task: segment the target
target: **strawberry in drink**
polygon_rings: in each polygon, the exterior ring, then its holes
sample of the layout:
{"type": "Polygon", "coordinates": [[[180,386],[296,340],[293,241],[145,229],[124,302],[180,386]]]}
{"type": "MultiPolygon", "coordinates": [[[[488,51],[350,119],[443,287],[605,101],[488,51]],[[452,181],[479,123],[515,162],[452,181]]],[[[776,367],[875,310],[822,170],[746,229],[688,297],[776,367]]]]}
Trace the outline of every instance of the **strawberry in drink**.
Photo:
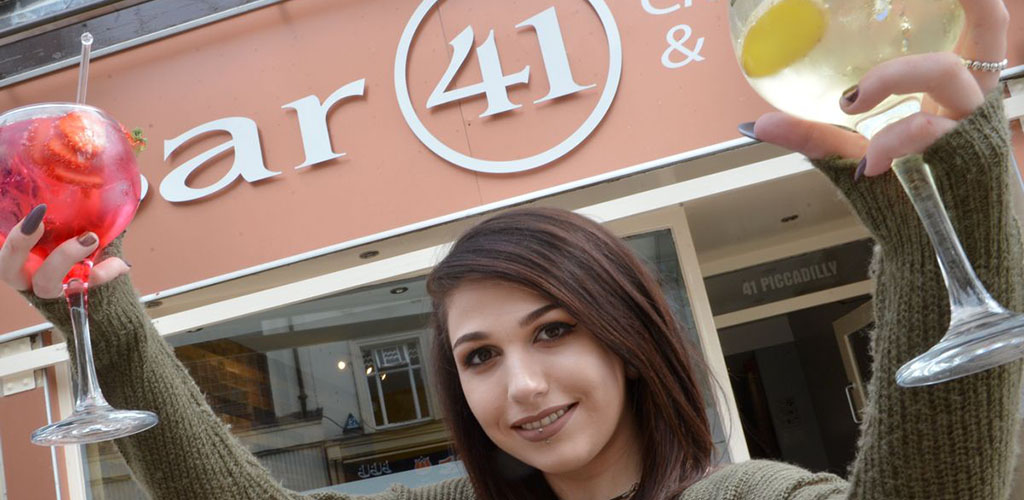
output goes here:
{"type": "Polygon", "coordinates": [[[132,219],[140,199],[140,181],[135,155],[144,143],[138,132],[130,134],[118,123],[93,107],[69,104],[57,106],[30,106],[6,113],[0,127],[0,245],[7,234],[35,205],[45,203],[48,207],[44,221],[45,233],[31,252],[41,260],[62,242],[90,231],[95,233],[99,239],[98,252],[121,233],[132,219]]]}

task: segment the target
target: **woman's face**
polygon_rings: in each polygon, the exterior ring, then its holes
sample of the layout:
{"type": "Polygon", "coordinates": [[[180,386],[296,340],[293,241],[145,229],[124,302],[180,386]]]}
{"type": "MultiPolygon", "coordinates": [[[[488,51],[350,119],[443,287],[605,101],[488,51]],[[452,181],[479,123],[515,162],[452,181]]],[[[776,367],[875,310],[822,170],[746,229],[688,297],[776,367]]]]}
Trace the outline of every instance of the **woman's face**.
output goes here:
{"type": "Polygon", "coordinates": [[[447,297],[449,336],[464,393],[473,414],[491,440],[501,449],[525,463],[549,474],[580,472],[614,462],[635,445],[633,423],[630,412],[626,411],[626,379],[622,362],[569,314],[538,294],[523,288],[497,281],[474,281],[461,285],[447,297]]]}

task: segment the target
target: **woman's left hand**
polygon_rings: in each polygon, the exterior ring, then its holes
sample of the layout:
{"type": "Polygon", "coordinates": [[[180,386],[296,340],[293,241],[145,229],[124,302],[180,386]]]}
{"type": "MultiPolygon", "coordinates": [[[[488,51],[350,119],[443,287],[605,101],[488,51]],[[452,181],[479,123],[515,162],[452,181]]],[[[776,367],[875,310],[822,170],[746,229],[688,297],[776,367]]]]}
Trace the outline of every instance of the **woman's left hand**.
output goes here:
{"type": "MultiPolygon", "coordinates": [[[[758,139],[799,152],[812,159],[819,159],[834,155],[850,158],[863,158],[858,174],[873,176],[883,174],[890,168],[894,159],[910,154],[921,153],[984,102],[985,95],[999,85],[999,73],[971,70],[964,66],[959,55],[950,52],[908,56],[882,63],[868,72],[856,87],[843,96],[836,96],[845,112],[852,114],[864,113],[893,94],[925,93],[924,110],[890,125],[878,132],[870,142],[856,133],[830,125],[802,120],[781,112],[768,113],[759,118],[753,128],[758,139]]],[[[1006,58],[1009,15],[1002,0],[959,0],[965,11],[965,25],[959,50],[965,59],[998,62],[1006,58]]]]}

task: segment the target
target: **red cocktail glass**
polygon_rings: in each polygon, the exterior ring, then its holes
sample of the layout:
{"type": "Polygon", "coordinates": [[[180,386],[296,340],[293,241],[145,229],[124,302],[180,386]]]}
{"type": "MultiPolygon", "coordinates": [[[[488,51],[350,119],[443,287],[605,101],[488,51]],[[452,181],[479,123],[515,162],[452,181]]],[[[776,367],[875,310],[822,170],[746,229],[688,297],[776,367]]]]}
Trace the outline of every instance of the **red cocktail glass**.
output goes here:
{"type": "Polygon", "coordinates": [[[41,445],[81,444],[120,438],[149,428],[157,423],[157,416],[150,412],[113,409],[104,399],[95,374],[87,317],[87,295],[90,269],[97,254],[124,230],[133,217],[140,199],[140,178],[131,139],[122,126],[99,109],[81,104],[47,103],[17,108],[0,115],[0,244],[4,241],[11,230],[35,205],[47,204],[42,240],[32,249],[30,259],[42,261],[62,242],[91,231],[97,235],[99,244],[95,253],[76,265],[64,280],[64,289],[71,316],[75,345],[79,354],[76,358],[76,401],[73,414],[66,419],[36,430],[31,442],[41,445]]]}

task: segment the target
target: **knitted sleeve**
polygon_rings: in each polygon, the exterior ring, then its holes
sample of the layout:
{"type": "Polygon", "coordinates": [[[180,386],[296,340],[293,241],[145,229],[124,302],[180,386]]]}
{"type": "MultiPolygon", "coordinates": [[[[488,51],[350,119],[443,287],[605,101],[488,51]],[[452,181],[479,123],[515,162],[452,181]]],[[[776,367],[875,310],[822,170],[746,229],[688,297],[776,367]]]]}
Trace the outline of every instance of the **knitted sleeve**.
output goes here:
{"type": "MultiPolygon", "coordinates": [[[[233,435],[214,413],[197,386],[149,320],[128,277],[123,275],[110,283],[90,289],[89,304],[90,326],[98,379],[104,396],[114,408],[151,410],[160,417],[160,424],[149,430],[114,442],[128,465],[133,477],[154,500],[194,500],[198,499],[255,500],[289,499],[346,500],[350,497],[336,493],[322,493],[306,496],[285,489],[233,435]]],[[[417,490],[396,486],[388,491],[363,500],[467,500],[473,498],[468,480],[454,479],[417,490]]],[[[71,338],[69,316],[63,300],[42,300],[31,294],[24,295],[53,324],[71,338]]],[[[120,255],[119,240],[105,252],[120,255]]],[[[72,359],[78,355],[72,341],[67,345],[72,359]]]]}
{"type": "MultiPolygon", "coordinates": [[[[921,223],[894,173],[853,181],[855,161],[832,159],[814,163],[840,190],[878,243],[873,261],[875,329],[872,335],[873,375],[868,386],[868,404],[855,459],[849,475],[851,499],[1004,499],[1009,494],[1021,385],[1021,362],[941,384],[918,388],[900,388],[894,381],[898,368],[939,341],[947,329],[950,317],[948,298],[937,260],[921,223]]],[[[1009,159],[1009,132],[1000,93],[992,93],[985,104],[927,150],[923,159],[929,164],[954,227],[978,276],[997,301],[1011,310],[1024,311],[1024,256],[1019,228],[1010,208],[1011,168],[1016,168],[1009,159]]]]}
{"type": "MultiPolygon", "coordinates": [[[[1012,477],[1021,386],[1021,362],[938,385],[909,389],[896,386],[895,373],[901,365],[936,344],[949,326],[949,302],[937,261],[920,221],[893,173],[852,181],[857,161],[834,158],[813,162],[839,189],[878,243],[873,262],[875,329],[872,333],[873,375],[868,387],[868,405],[848,483],[831,474],[816,474],[787,464],[756,460],[723,468],[684,492],[682,500],[962,500],[999,500],[1007,498],[1012,477]]],[[[984,285],[1000,303],[1011,310],[1024,311],[1024,255],[1018,227],[1010,208],[1009,134],[1000,95],[994,92],[985,104],[925,152],[949,215],[968,256],[984,285]]]]}

